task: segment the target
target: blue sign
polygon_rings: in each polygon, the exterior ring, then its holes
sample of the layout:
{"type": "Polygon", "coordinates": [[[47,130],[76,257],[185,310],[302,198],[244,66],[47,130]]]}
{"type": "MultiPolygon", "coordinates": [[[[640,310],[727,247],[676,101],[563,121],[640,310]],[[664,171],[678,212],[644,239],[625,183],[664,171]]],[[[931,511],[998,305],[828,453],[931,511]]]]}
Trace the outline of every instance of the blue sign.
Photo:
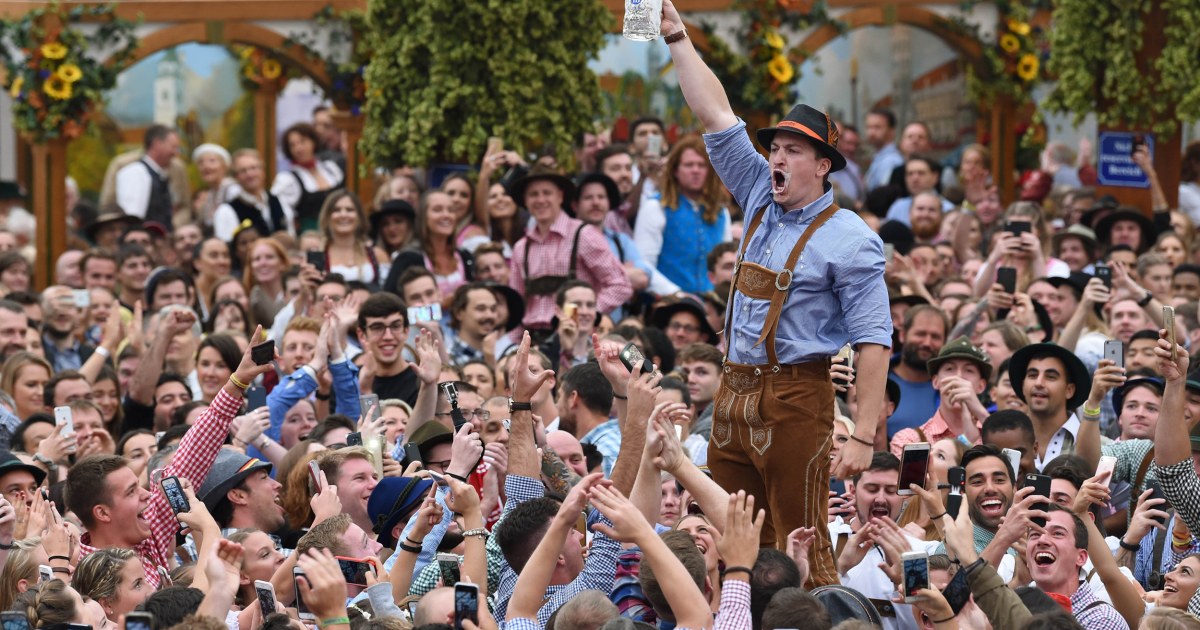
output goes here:
{"type": "Polygon", "coordinates": [[[1149,188],[1149,179],[1143,171],[1131,158],[1135,137],[1142,136],[1152,158],[1154,154],[1154,139],[1152,135],[1109,131],[1099,133],[1099,147],[1098,180],[1101,185],[1136,188],[1149,188]]]}

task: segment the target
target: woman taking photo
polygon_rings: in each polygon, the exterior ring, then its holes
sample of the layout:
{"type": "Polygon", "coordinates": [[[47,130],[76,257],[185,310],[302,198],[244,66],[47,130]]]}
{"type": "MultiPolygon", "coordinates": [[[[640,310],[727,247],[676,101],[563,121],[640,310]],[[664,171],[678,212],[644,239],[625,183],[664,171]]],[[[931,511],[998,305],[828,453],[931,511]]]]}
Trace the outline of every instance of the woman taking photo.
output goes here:
{"type": "Polygon", "coordinates": [[[367,223],[363,209],[357,197],[349,191],[337,190],[329,195],[320,213],[319,227],[325,241],[324,253],[327,274],[339,274],[347,281],[361,281],[377,289],[389,271],[390,263],[378,260],[374,248],[369,245],[367,235],[367,223]]]}
{"type": "Polygon", "coordinates": [[[344,186],[344,176],[341,170],[333,161],[316,159],[317,147],[321,145],[315,127],[307,123],[297,123],[288,128],[283,135],[282,148],[284,155],[291,164],[292,169],[278,172],[271,186],[271,193],[293,209],[297,222],[296,233],[316,228],[321,211],[330,192],[344,186]]]}
{"type": "Polygon", "coordinates": [[[452,297],[456,288],[473,279],[473,259],[469,252],[455,247],[456,218],[448,194],[436,189],[426,194],[417,213],[416,223],[417,241],[413,248],[400,252],[392,265],[392,270],[383,287],[399,293],[399,277],[407,269],[414,266],[423,266],[431,271],[443,296],[452,297]]]}
{"type": "Polygon", "coordinates": [[[208,319],[211,299],[219,282],[230,274],[231,268],[231,257],[228,245],[223,241],[213,236],[202,241],[196,248],[193,263],[196,293],[201,319],[208,319]]]}
{"type": "Polygon", "coordinates": [[[487,153],[481,162],[478,182],[475,189],[475,214],[477,222],[483,222],[488,226],[492,241],[504,243],[506,247],[513,245],[524,236],[526,226],[528,222],[528,214],[520,209],[502,180],[493,182],[493,175],[503,168],[523,168],[526,164],[515,151],[500,151],[487,153]]]}
{"type": "Polygon", "coordinates": [[[14,403],[13,413],[21,420],[45,409],[45,402],[43,392],[46,382],[50,379],[53,372],[51,365],[44,358],[25,351],[21,351],[12,355],[4,364],[0,374],[0,389],[11,395],[14,403]]]}
{"type": "Polygon", "coordinates": [[[270,237],[257,240],[250,250],[248,260],[243,277],[243,286],[249,293],[249,311],[255,322],[263,325],[265,329],[269,329],[277,313],[286,303],[284,280],[289,265],[287,251],[280,242],[270,237]]]}

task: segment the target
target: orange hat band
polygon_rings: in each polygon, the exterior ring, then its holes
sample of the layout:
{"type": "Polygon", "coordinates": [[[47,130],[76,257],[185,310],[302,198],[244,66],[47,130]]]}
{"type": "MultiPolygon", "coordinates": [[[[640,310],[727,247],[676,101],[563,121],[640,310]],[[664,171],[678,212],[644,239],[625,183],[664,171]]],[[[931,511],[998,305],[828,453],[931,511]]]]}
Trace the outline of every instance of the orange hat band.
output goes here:
{"type": "Polygon", "coordinates": [[[786,129],[796,131],[825,143],[827,140],[805,125],[789,120],[783,120],[776,126],[781,129],[786,129]]]}

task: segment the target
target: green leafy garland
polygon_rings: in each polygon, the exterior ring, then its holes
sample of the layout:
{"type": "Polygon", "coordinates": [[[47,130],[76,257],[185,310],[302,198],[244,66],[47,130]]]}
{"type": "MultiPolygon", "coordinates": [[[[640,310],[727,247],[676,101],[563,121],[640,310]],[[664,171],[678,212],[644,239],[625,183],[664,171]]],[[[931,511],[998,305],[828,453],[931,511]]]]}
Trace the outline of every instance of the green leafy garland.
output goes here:
{"type": "Polygon", "coordinates": [[[403,163],[420,166],[437,161],[473,162],[483,153],[489,136],[500,136],[509,147],[526,148],[550,143],[562,150],[571,146],[576,134],[593,127],[593,119],[602,107],[599,82],[587,63],[597,56],[613,23],[613,16],[600,0],[559,0],[555,2],[514,2],[510,0],[477,0],[453,3],[418,0],[369,0],[364,46],[373,53],[365,74],[368,85],[363,148],[376,165],[390,166],[403,163]]]}
{"type": "Polygon", "coordinates": [[[1180,121],[1200,120],[1200,82],[1195,81],[1195,67],[1200,58],[1200,40],[1195,36],[1200,25],[1200,6],[1193,0],[1055,0],[1054,27],[1050,34],[1052,50],[1050,69],[1057,77],[1057,83],[1046,104],[1054,110],[1074,113],[1077,124],[1089,113],[1095,113],[1100,125],[1151,129],[1158,134],[1168,136],[1178,131],[1180,121]],[[1144,17],[1153,2],[1160,2],[1166,14],[1165,27],[1161,34],[1146,33],[1144,17]],[[1162,54],[1152,61],[1137,57],[1145,38],[1163,37],[1162,54]]]}
{"type": "Polygon", "coordinates": [[[986,37],[979,25],[967,21],[966,17],[978,5],[978,0],[966,0],[961,5],[962,14],[951,18],[951,22],[958,30],[980,42],[984,61],[982,73],[972,66],[967,67],[968,91],[972,100],[987,102],[1004,95],[1018,104],[1031,103],[1033,91],[1039,83],[1048,79],[1047,62],[1050,56],[1050,47],[1044,30],[1030,23],[1034,13],[1049,6],[1048,0],[1001,0],[994,3],[1001,19],[995,38],[986,37]]]}
{"type": "Polygon", "coordinates": [[[14,127],[31,141],[38,142],[59,138],[75,139],[81,135],[90,123],[94,108],[116,84],[117,76],[127,65],[137,45],[134,34],[137,23],[117,17],[111,5],[89,7],[76,6],[67,11],[54,2],[47,7],[29,11],[18,19],[0,21],[0,62],[5,72],[4,87],[13,99],[14,127]],[[44,26],[44,19],[58,19],[62,28],[51,38],[44,26]],[[72,26],[86,20],[98,25],[88,34],[72,26]],[[96,60],[89,51],[113,50],[107,60],[96,60]]]}
{"type": "Polygon", "coordinates": [[[741,24],[737,31],[737,41],[747,42],[748,53],[737,53],[725,40],[715,34],[715,27],[707,22],[701,25],[710,45],[710,49],[702,54],[725,88],[734,109],[744,115],[759,113],[770,116],[783,113],[794,104],[793,87],[800,77],[797,69],[812,53],[795,45],[789,47],[783,27],[800,33],[811,28],[831,25],[845,33],[846,25],[830,17],[825,0],[810,2],[806,0],[735,0],[734,9],[742,13],[741,24]]]}

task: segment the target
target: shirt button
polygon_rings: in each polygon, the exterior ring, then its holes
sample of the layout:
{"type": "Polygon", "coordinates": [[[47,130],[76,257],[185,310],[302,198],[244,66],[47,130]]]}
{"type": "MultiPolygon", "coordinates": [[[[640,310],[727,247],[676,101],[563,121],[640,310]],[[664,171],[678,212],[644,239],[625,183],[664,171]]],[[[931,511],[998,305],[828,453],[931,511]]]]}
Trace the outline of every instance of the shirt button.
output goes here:
{"type": "Polygon", "coordinates": [[[779,224],[778,222],[778,227],[781,228],[784,226],[782,222],[780,222],[779,224]]]}
{"type": "Polygon", "coordinates": [[[770,255],[772,250],[771,249],[767,249],[765,252],[766,254],[770,255]]]}

